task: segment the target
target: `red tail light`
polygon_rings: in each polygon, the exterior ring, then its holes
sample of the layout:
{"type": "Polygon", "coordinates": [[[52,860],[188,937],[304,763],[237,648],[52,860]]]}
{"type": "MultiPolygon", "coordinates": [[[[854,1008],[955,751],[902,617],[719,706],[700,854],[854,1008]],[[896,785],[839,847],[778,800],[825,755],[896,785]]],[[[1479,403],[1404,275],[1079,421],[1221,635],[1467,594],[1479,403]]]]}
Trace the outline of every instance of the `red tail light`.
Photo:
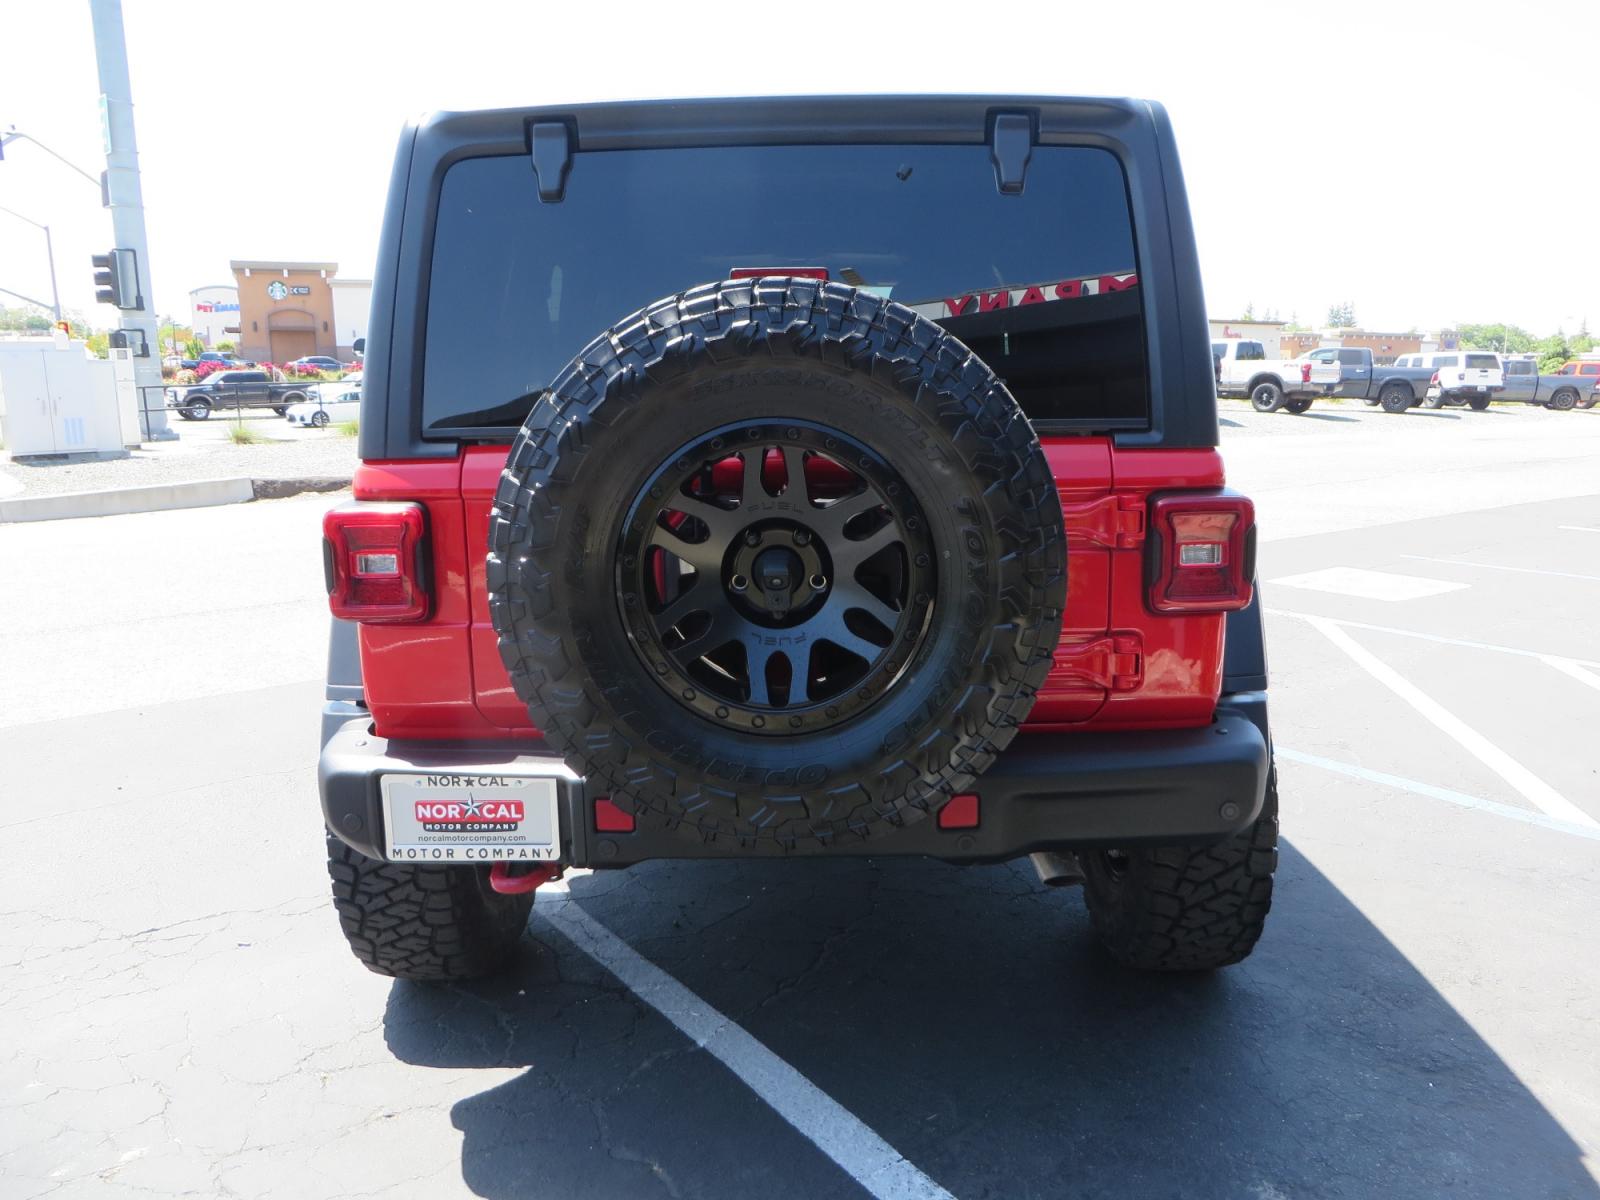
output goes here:
{"type": "Polygon", "coordinates": [[[426,527],[423,506],[408,502],[381,503],[355,502],[329,511],[324,518],[324,565],[330,608],[336,618],[372,623],[418,622],[428,616],[430,597],[426,571],[426,527]]]}
{"type": "Polygon", "coordinates": [[[1436,370],[1429,379],[1430,386],[1438,386],[1440,383],[1440,373],[1436,370]]]}
{"type": "Polygon", "coordinates": [[[1308,383],[1311,381],[1312,365],[1308,362],[1301,365],[1301,383],[1308,383]]]}
{"type": "Polygon", "coordinates": [[[1221,612],[1244,608],[1251,602],[1254,571],[1255,532],[1253,503],[1244,496],[1227,491],[1169,493],[1152,499],[1150,518],[1149,606],[1156,612],[1221,612]]]}

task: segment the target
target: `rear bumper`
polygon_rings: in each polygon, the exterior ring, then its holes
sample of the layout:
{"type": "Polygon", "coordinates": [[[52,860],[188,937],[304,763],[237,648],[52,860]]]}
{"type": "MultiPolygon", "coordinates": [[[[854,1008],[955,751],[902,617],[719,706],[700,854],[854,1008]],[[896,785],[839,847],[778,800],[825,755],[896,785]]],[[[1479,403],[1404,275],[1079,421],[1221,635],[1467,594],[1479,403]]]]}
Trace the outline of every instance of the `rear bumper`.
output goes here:
{"type": "Polygon", "coordinates": [[[1021,734],[976,783],[981,818],[976,828],[946,830],[930,817],[867,841],[790,849],[768,843],[749,846],[703,844],[642,817],[631,834],[595,831],[592,794],[543,744],[527,742],[398,742],[375,736],[363,711],[349,702],[331,701],[324,713],[324,747],[319,766],[319,785],[327,828],[371,858],[383,857],[384,833],[378,782],[384,773],[430,771],[461,774],[493,767],[498,773],[548,776],[557,782],[563,863],[583,867],[621,866],[656,858],[715,858],[921,855],[956,861],[1002,861],[1039,850],[1215,842],[1244,829],[1259,815],[1270,763],[1265,691],[1226,695],[1211,726],[1179,730],[1021,734]]]}

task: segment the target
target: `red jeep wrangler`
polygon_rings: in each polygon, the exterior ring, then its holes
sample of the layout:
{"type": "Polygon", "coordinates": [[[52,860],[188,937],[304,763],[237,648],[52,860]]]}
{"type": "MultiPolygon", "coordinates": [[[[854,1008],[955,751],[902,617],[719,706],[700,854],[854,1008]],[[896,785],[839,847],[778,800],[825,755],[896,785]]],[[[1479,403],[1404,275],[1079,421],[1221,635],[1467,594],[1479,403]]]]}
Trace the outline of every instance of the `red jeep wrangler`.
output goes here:
{"type": "Polygon", "coordinates": [[[1224,488],[1208,333],[1190,219],[1167,115],[1150,102],[1021,98],[833,98],[637,103],[436,115],[404,132],[391,184],[376,277],[353,502],[326,515],[325,567],[334,622],[320,774],[335,902],[354,953],[374,971],[421,980],[479,975],[511,956],[538,886],[568,867],[619,869],[653,858],[912,854],[977,864],[1029,854],[1049,882],[1082,882],[1095,929],[1113,956],[1137,968],[1210,969],[1247,956],[1269,910],[1277,827],[1249,500],[1224,488]]]}

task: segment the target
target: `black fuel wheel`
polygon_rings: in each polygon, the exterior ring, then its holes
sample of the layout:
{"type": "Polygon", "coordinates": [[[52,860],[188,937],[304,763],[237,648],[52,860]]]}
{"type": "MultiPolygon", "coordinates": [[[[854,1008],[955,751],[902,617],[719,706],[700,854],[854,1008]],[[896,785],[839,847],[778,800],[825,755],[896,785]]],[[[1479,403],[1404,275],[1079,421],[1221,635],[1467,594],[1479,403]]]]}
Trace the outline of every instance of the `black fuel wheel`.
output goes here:
{"type": "Polygon", "coordinates": [[[964,345],[909,309],[841,285],[775,278],[708,285],[651,305],[589,345],[532,410],[510,453],[491,519],[488,585],[502,659],[535,724],[595,791],[637,814],[642,825],[676,828],[690,838],[801,849],[871,837],[934,812],[981,773],[1015,734],[1050,666],[1066,594],[1060,501],[1032,429],[1000,382],[964,345]]]}
{"type": "Polygon", "coordinates": [[[787,736],[848,723],[883,692],[916,655],[928,633],[938,584],[927,523],[907,482],[883,459],[843,432],[806,422],[738,425],[713,430],[673,452],[642,486],[623,523],[616,560],[623,621],[642,667],[662,684],[669,696],[701,715],[737,727],[787,736]]]}

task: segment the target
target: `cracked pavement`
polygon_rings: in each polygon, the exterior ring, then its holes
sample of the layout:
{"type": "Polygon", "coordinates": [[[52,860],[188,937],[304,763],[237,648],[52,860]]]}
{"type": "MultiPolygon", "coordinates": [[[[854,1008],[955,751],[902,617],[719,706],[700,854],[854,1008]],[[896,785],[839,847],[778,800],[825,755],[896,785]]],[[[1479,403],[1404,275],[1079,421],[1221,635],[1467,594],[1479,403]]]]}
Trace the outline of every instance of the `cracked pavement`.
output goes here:
{"type": "MultiPolygon", "coordinates": [[[[0,529],[0,560],[27,568],[0,575],[0,727],[6,884],[0,903],[0,1195],[7,1197],[861,1197],[862,1189],[727,1071],[566,939],[541,898],[510,972],[466,987],[400,985],[362,971],[346,951],[328,900],[314,787],[323,603],[316,538],[326,496],[207,510],[0,529]],[[84,599],[83,562],[131,575],[104,622],[84,599]],[[224,524],[230,536],[220,570],[204,560],[224,524]]],[[[1116,970],[1096,951],[1078,892],[1042,889],[1025,863],[962,870],[926,861],[665,864],[571,877],[569,900],[785,1060],[956,1197],[1600,1197],[1600,1050],[1593,1035],[1600,844],[1285,763],[1284,847],[1273,921],[1255,957],[1210,979],[1145,977],[1116,970]]],[[[1345,528],[1329,530],[1326,507],[1262,548],[1264,577],[1345,561],[1374,567],[1424,541],[1488,560],[1541,521],[1600,526],[1600,501],[1570,480],[1571,441],[1600,418],[1529,412],[1505,424],[1522,460],[1550,447],[1535,506],[1483,487],[1482,426],[1430,439],[1406,427],[1406,455],[1427,454],[1434,485],[1474,489],[1471,505],[1446,492],[1425,502],[1369,462],[1345,528]],[[1407,501],[1406,522],[1374,522],[1387,488],[1407,501]]],[[[1512,804],[1503,784],[1413,724],[1300,621],[1272,618],[1276,734],[1282,744],[1512,804]]],[[[1394,639],[1387,658],[1443,700],[1470,695],[1474,720],[1578,803],[1600,816],[1591,734],[1600,696],[1394,639]],[[1514,696],[1496,694],[1497,678],[1527,684],[1514,696]]],[[[1389,623],[1600,658],[1600,637],[1563,605],[1517,609],[1515,579],[1476,579],[1459,601],[1390,609],[1389,623]]],[[[1228,409],[1232,479],[1289,521],[1324,438],[1383,438],[1392,425],[1301,422],[1228,409]]],[[[1324,612],[1283,590],[1271,602],[1324,612]]]]}

